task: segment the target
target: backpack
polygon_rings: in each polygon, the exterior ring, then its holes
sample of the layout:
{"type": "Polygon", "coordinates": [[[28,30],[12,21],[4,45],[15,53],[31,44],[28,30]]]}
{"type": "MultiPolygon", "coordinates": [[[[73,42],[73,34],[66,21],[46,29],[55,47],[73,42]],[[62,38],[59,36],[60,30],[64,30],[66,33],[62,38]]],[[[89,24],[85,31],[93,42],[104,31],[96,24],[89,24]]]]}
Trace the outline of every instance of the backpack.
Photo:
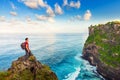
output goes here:
{"type": "Polygon", "coordinates": [[[24,49],[25,49],[25,42],[21,43],[21,48],[24,49]]]}

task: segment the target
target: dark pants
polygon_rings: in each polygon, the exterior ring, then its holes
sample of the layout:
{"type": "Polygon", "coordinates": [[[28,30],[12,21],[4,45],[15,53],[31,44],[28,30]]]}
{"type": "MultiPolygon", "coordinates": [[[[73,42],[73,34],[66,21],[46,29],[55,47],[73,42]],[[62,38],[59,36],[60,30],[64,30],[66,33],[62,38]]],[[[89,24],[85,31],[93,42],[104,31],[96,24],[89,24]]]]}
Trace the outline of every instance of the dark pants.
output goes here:
{"type": "Polygon", "coordinates": [[[27,57],[32,56],[32,55],[31,51],[29,51],[26,49],[25,48],[26,55],[27,57]]]}

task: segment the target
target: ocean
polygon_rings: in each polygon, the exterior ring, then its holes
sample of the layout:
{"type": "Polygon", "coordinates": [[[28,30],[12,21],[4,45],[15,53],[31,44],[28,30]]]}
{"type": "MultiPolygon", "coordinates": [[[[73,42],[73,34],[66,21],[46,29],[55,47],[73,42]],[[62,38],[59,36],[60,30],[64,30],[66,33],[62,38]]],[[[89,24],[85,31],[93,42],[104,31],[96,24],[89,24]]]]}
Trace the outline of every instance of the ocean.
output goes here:
{"type": "Polygon", "coordinates": [[[25,41],[24,40],[27,36],[29,39],[30,48],[32,52],[40,62],[49,66],[56,74],[59,80],[104,80],[104,78],[96,72],[96,67],[90,65],[88,61],[84,60],[81,58],[82,54],[82,49],[83,51],[84,44],[88,36],[89,35],[85,33],[73,34],[69,34],[65,33],[63,34],[0,34],[0,71],[3,71],[8,69],[11,65],[12,61],[16,60],[19,57],[25,55],[25,51],[21,49],[20,44],[25,41]]]}

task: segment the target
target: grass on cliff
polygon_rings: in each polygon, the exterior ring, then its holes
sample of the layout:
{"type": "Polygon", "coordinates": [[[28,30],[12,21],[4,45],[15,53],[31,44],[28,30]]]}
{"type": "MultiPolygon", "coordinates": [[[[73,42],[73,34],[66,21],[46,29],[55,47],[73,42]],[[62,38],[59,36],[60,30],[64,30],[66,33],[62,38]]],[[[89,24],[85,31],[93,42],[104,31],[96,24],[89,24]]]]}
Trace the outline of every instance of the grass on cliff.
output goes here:
{"type": "Polygon", "coordinates": [[[100,58],[103,62],[109,66],[115,67],[119,67],[120,65],[120,34],[117,34],[118,31],[120,31],[120,26],[115,27],[118,29],[115,30],[114,28],[115,24],[120,24],[120,22],[108,22],[107,24],[103,25],[90,26],[92,27],[90,28],[94,28],[94,33],[89,35],[89,36],[86,42],[86,46],[88,44],[95,43],[100,49],[98,50],[100,54],[100,58]],[[106,30],[104,29],[103,28],[107,28],[106,30]],[[101,29],[102,28],[102,31],[101,29]]]}
{"type": "Polygon", "coordinates": [[[2,72],[4,71],[0,72],[0,80],[8,80],[10,79],[6,78],[10,76],[10,73],[6,71],[2,72]]]}
{"type": "MultiPolygon", "coordinates": [[[[34,80],[34,74],[28,69],[23,70],[21,73],[14,73],[6,71],[0,72],[0,80],[34,80]]],[[[53,72],[52,74],[50,69],[47,65],[43,65],[43,67],[42,68],[37,70],[36,75],[36,80],[57,80],[56,76],[55,76],[53,72]]]]}

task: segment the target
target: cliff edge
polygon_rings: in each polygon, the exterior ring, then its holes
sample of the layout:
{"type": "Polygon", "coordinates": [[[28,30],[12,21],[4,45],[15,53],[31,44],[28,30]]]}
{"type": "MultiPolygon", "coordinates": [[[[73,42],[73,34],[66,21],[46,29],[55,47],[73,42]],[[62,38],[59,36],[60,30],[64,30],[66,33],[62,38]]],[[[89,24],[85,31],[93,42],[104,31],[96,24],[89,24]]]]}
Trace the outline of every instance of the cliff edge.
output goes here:
{"type": "Polygon", "coordinates": [[[97,67],[97,69],[98,73],[99,73],[108,80],[120,80],[120,75],[119,77],[120,71],[120,22],[116,21],[112,21],[114,22],[109,22],[105,24],[100,24],[93,26],[91,25],[89,28],[89,35],[84,45],[83,54],[83,56],[82,57],[90,62],[90,64],[97,67]]]}
{"type": "Polygon", "coordinates": [[[13,61],[11,66],[7,71],[1,72],[0,73],[0,80],[58,80],[56,75],[55,73],[51,71],[49,67],[40,63],[40,62],[36,60],[35,56],[31,55],[33,56],[29,56],[27,59],[26,56],[19,57],[18,60],[14,61],[13,61]]]}

